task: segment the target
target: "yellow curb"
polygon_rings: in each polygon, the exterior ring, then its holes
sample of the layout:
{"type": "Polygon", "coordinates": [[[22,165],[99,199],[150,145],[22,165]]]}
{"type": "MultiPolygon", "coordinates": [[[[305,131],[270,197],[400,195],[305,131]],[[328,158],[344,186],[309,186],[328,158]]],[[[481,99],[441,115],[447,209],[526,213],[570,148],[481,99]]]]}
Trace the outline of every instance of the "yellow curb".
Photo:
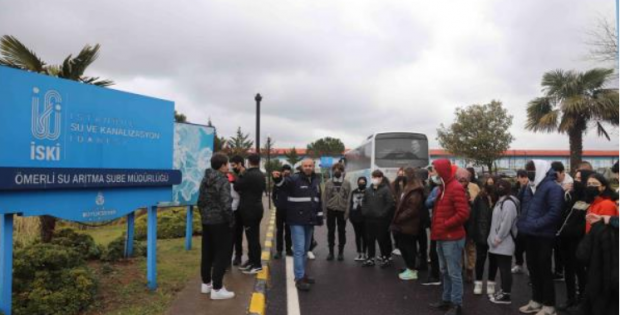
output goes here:
{"type": "Polygon", "coordinates": [[[273,236],[273,232],[268,232],[266,235],[267,238],[273,238],[274,234],[273,236]]]}
{"type": "Polygon", "coordinates": [[[270,248],[273,247],[272,242],[273,241],[267,240],[269,241],[265,241],[265,246],[266,248],[270,248]]]}
{"type": "Polygon", "coordinates": [[[261,257],[262,260],[270,260],[270,251],[263,251],[261,257]]]}
{"type": "Polygon", "coordinates": [[[268,278],[269,272],[269,268],[266,264],[261,271],[256,276],[258,280],[267,280],[268,278]]]}
{"type": "Polygon", "coordinates": [[[265,298],[264,294],[254,292],[252,296],[250,304],[249,313],[254,314],[261,314],[261,315],[265,313],[265,298]]]}

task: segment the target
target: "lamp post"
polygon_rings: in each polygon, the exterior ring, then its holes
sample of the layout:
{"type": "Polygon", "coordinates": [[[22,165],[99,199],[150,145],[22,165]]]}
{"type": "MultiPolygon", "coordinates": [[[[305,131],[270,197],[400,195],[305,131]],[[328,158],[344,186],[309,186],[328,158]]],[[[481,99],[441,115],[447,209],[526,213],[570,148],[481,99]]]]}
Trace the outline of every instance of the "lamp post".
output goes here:
{"type": "Polygon", "coordinates": [[[260,102],[262,101],[262,97],[258,92],[255,97],[256,105],[256,140],[255,144],[256,148],[255,152],[260,155],[260,102]]]}
{"type": "Polygon", "coordinates": [[[272,147],[270,134],[269,136],[268,134],[267,143],[268,144],[266,148],[267,152],[267,158],[265,170],[268,172],[267,176],[267,186],[268,206],[270,210],[272,205],[271,200],[271,176],[269,173],[269,168],[271,168],[270,159],[271,158],[270,154],[272,147]]]}

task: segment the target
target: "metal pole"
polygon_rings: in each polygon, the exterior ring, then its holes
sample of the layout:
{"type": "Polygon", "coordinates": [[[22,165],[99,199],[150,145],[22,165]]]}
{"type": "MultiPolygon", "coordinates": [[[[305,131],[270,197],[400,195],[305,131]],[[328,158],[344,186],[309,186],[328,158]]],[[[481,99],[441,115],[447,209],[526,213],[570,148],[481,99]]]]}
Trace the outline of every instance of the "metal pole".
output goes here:
{"type": "Polygon", "coordinates": [[[260,103],[262,99],[262,97],[259,93],[255,96],[256,106],[256,140],[255,144],[256,150],[256,154],[260,154],[260,103]]]}
{"type": "Polygon", "coordinates": [[[127,215],[127,227],[126,234],[125,253],[125,258],[129,258],[129,257],[133,256],[134,231],[135,229],[135,216],[134,212],[132,212],[127,215]]]}
{"type": "Polygon", "coordinates": [[[271,183],[271,175],[269,174],[268,167],[271,167],[270,160],[271,143],[271,139],[272,138],[268,137],[267,157],[267,163],[265,168],[268,173],[266,177],[267,177],[267,189],[268,203],[268,207],[271,211],[271,205],[272,207],[271,200],[271,187],[270,189],[271,183]]]}
{"type": "Polygon", "coordinates": [[[12,283],[13,261],[13,213],[9,214],[3,214],[0,218],[0,225],[2,238],[0,240],[0,310],[5,314],[10,315],[12,310],[12,283]]]}
{"type": "Polygon", "coordinates": [[[157,206],[152,206],[148,208],[147,217],[147,285],[150,290],[154,290],[157,288],[156,271],[156,255],[157,233],[157,206]]]}
{"type": "Polygon", "coordinates": [[[189,205],[187,206],[186,219],[186,236],[185,249],[187,250],[191,250],[192,246],[193,226],[193,206],[189,205]]]}

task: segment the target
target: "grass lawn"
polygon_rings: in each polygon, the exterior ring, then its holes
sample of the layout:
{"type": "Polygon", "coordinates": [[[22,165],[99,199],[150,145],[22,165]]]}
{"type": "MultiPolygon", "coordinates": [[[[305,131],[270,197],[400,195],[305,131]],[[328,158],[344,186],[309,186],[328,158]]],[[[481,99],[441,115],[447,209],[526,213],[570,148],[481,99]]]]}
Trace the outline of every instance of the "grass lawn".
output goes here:
{"type": "MultiPolygon", "coordinates": [[[[148,290],[146,286],[146,258],[142,257],[111,264],[96,262],[89,264],[100,280],[99,291],[96,301],[89,311],[85,313],[89,315],[102,314],[163,314],[173,300],[176,293],[181,290],[189,279],[199,274],[200,252],[200,237],[193,237],[193,250],[189,251],[184,250],[185,238],[157,241],[157,273],[158,289],[153,292],[148,290]]],[[[97,243],[106,244],[123,234],[126,225],[115,225],[84,231],[94,237],[97,243]]]]}

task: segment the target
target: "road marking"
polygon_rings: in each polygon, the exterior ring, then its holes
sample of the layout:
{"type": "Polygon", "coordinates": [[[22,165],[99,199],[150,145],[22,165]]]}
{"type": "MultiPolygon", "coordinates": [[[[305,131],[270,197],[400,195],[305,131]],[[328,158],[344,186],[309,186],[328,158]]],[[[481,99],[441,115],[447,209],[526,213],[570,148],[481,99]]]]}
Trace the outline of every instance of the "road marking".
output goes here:
{"type": "Polygon", "coordinates": [[[287,315],[300,315],[300,307],[299,303],[298,292],[295,286],[294,275],[294,270],[293,265],[294,267],[293,257],[287,256],[286,259],[286,277],[287,299],[287,315]]]}

